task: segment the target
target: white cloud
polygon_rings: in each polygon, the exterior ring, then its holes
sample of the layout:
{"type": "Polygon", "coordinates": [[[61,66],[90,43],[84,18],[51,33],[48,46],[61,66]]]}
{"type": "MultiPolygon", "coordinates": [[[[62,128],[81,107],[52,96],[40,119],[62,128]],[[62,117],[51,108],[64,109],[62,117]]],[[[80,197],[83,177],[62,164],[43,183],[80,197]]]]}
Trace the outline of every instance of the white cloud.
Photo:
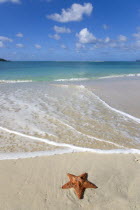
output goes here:
{"type": "Polygon", "coordinates": [[[83,19],[83,15],[88,15],[88,17],[91,13],[93,9],[93,7],[91,3],[84,3],[84,5],[74,3],[70,8],[66,9],[62,9],[62,10],[61,14],[56,13],[54,14],[48,15],[47,18],[51,19],[58,22],[66,22],[75,21],[79,21],[83,19]]]}
{"type": "Polygon", "coordinates": [[[13,40],[7,37],[1,36],[0,37],[0,41],[3,41],[12,42],[13,40]]]}
{"type": "Polygon", "coordinates": [[[19,43],[15,45],[17,46],[15,47],[22,48],[24,47],[24,45],[19,43]]]}
{"type": "Polygon", "coordinates": [[[16,36],[22,38],[23,36],[23,34],[19,32],[19,33],[16,34],[16,36]]]}
{"type": "Polygon", "coordinates": [[[63,49],[67,49],[66,45],[62,44],[60,47],[63,49]]]}
{"type": "Polygon", "coordinates": [[[0,48],[3,48],[4,46],[3,42],[1,40],[0,42],[0,48]]]}
{"type": "Polygon", "coordinates": [[[91,33],[89,32],[87,28],[82,29],[78,34],[75,35],[79,38],[79,42],[83,44],[92,43],[93,43],[97,40],[95,36],[91,33]]]}
{"type": "Polygon", "coordinates": [[[106,37],[104,41],[105,43],[109,43],[111,41],[109,37],[106,37]]]}
{"type": "Polygon", "coordinates": [[[140,40],[137,40],[136,42],[136,46],[139,47],[140,47],[140,40]]]}
{"type": "Polygon", "coordinates": [[[106,24],[103,24],[102,27],[105,31],[106,30],[110,27],[106,24]]]}
{"type": "MultiPolygon", "coordinates": [[[[126,44],[127,38],[126,36],[122,35],[121,35],[115,40],[114,40],[107,36],[107,37],[103,39],[99,38],[97,38],[90,32],[89,32],[87,28],[83,28],[78,34],[75,35],[79,38],[78,43],[76,43],[76,49],[79,51],[84,48],[85,48],[85,45],[90,43],[92,45],[88,46],[87,45],[87,49],[93,50],[98,49],[115,48],[124,50],[127,46],[126,44]]],[[[138,42],[134,44],[138,46],[139,46],[140,42],[138,44],[138,42]]]]}
{"type": "Polygon", "coordinates": [[[76,43],[76,48],[77,50],[85,48],[85,45],[80,43],[76,43]]]}
{"type": "Polygon", "coordinates": [[[127,41],[127,37],[123,35],[119,35],[118,39],[120,42],[124,42],[127,41]]]}
{"type": "Polygon", "coordinates": [[[10,2],[13,3],[20,3],[20,0],[0,0],[0,3],[10,2]]]}
{"type": "Polygon", "coordinates": [[[133,36],[137,39],[139,40],[140,38],[140,30],[138,33],[134,33],[133,36]]]}
{"type": "Polygon", "coordinates": [[[59,40],[61,37],[57,34],[53,34],[55,35],[49,35],[49,37],[55,39],[55,40],[59,40]]]}
{"type": "Polygon", "coordinates": [[[71,30],[68,28],[64,27],[54,26],[54,31],[57,33],[71,33],[71,30]]]}
{"type": "Polygon", "coordinates": [[[42,48],[41,45],[37,44],[33,45],[36,47],[34,48],[41,49],[42,48]]]}
{"type": "Polygon", "coordinates": [[[117,47],[117,43],[115,42],[113,42],[109,44],[109,47],[113,48],[117,47]]]}
{"type": "Polygon", "coordinates": [[[139,31],[140,31],[140,26],[136,27],[136,30],[139,31]]]}

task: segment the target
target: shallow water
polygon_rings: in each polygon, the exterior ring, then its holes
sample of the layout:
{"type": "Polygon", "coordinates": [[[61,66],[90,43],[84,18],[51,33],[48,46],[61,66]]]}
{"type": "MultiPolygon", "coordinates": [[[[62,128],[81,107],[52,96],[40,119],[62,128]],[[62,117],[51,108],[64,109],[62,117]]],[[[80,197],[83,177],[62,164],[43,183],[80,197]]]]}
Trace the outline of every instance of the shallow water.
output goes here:
{"type": "Polygon", "coordinates": [[[19,80],[38,81],[52,81],[56,80],[59,81],[80,80],[95,79],[105,77],[115,77],[126,76],[130,77],[135,76],[135,75],[140,76],[140,62],[40,62],[36,61],[38,62],[0,62],[0,82],[7,82],[7,80],[13,82],[16,80],[21,81],[19,80]]]}
{"type": "Polygon", "coordinates": [[[30,83],[0,84],[0,139],[1,143],[0,152],[27,152],[50,151],[55,150],[55,154],[58,149],[66,149],[70,148],[74,150],[82,148],[88,148],[95,151],[101,150],[102,151],[114,151],[136,149],[140,149],[140,119],[134,117],[118,111],[112,108],[105,103],[89,89],[81,85],[68,84],[66,85],[60,83],[56,84],[44,82],[34,82],[30,83]]]}

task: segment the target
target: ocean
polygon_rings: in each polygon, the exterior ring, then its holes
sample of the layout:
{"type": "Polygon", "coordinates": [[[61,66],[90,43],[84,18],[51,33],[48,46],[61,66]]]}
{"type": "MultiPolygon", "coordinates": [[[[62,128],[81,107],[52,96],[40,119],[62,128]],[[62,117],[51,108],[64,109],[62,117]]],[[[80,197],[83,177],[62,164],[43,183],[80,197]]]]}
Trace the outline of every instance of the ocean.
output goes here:
{"type": "Polygon", "coordinates": [[[140,62],[0,62],[0,80],[4,82],[6,80],[10,80],[14,81],[15,80],[44,81],[54,81],[58,80],[59,81],[76,80],[97,79],[104,77],[109,77],[130,76],[136,76],[134,75],[140,76],[140,62]]]}
{"type": "Polygon", "coordinates": [[[0,62],[0,159],[41,156],[42,155],[49,155],[73,152],[87,151],[101,153],[140,153],[140,119],[129,114],[116,109],[110,106],[97,95],[94,92],[88,85],[89,82],[101,79],[112,78],[128,78],[140,76],[140,62],[0,62]]]}

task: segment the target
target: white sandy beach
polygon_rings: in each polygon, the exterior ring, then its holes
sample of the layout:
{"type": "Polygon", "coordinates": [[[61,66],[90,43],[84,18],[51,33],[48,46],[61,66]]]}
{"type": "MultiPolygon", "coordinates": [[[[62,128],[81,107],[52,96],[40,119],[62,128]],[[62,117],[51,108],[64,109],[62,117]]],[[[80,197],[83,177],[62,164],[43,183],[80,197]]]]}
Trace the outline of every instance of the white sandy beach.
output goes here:
{"type": "Polygon", "coordinates": [[[94,93],[98,95],[101,99],[105,101],[111,106],[117,109],[139,118],[140,118],[140,91],[139,93],[140,85],[140,78],[136,77],[128,79],[121,78],[113,79],[103,79],[99,80],[95,83],[93,83],[93,85],[94,93]]]}
{"type": "Polygon", "coordinates": [[[140,210],[140,0],[108,0],[83,1],[57,0],[0,0],[0,134],[0,210],[140,210]]]}
{"type": "Polygon", "coordinates": [[[116,210],[136,210],[140,209],[140,180],[139,176],[140,172],[140,155],[110,154],[106,155],[90,153],[73,153],[71,154],[67,154],[44,157],[40,157],[27,159],[11,160],[6,160],[0,161],[0,172],[1,170],[0,179],[0,209],[3,210],[58,210],[72,209],[101,210],[107,210],[111,209],[116,210]],[[83,200],[79,200],[76,196],[73,189],[67,190],[62,190],[60,187],[68,181],[67,173],[72,173],[76,175],[79,175],[85,172],[88,172],[88,180],[92,182],[98,186],[98,189],[86,189],[83,200]]]}
{"type": "MultiPolygon", "coordinates": [[[[140,180],[139,176],[140,172],[140,155],[136,154],[101,154],[85,152],[77,153],[55,155],[51,156],[30,158],[14,160],[0,160],[0,210],[64,210],[68,209],[105,210],[140,210],[140,180]],[[67,173],[71,173],[77,175],[84,173],[84,172],[88,172],[88,180],[92,182],[98,186],[98,189],[86,189],[83,200],[79,200],[76,196],[73,189],[63,190],[60,187],[68,181],[67,173]]],[[[139,117],[139,111],[138,106],[140,103],[138,90],[134,95],[134,91],[140,84],[138,81],[118,81],[111,83],[102,81],[93,85],[94,92],[98,95],[110,105],[135,116],[135,117],[139,117]],[[128,94],[128,86],[131,87],[128,94]]]]}

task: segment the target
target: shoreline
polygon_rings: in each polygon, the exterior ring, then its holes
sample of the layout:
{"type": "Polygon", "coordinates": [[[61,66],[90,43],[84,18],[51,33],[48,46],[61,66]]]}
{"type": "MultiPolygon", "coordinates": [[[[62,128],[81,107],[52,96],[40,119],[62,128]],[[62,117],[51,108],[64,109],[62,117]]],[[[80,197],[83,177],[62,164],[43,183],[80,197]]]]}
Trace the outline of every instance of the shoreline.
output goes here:
{"type": "Polygon", "coordinates": [[[137,118],[140,118],[140,108],[139,110],[140,104],[140,95],[139,91],[140,87],[140,78],[137,78],[135,77],[130,79],[122,78],[117,78],[101,79],[95,82],[91,82],[91,84],[89,83],[90,85],[87,84],[97,96],[98,96],[105,102],[113,108],[122,111],[131,115],[137,118]]]}
{"type": "MultiPolygon", "coordinates": [[[[15,134],[18,136],[23,136],[36,141],[43,142],[50,145],[54,145],[60,147],[60,149],[56,149],[51,151],[39,151],[33,152],[7,153],[0,153],[0,160],[7,160],[11,159],[12,160],[14,159],[31,158],[43,156],[51,156],[59,154],[73,153],[82,152],[90,152],[94,154],[140,154],[140,150],[138,149],[131,148],[127,148],[117,145],[121,148],[115,149],[106,150],[100,149],[95,149],[82,147],[73,145],[74,144],[60,143],[62,142],[56,143],[58,142],[51,141],[47,139],[40,138],[33,136],[26,135],[22,133],[14,131],[1,127],[0,126],[0,130],[4,130],[8,132],[8,133],[15,134]],[[65,148],[67,149],[64,149],[65,148]]],[[[104,141],[100,139],[98,139],[101,141],[104,141]]],[[[109,142],[112,143],[113,145],[113,142],[109,142]]]]}
{"type": "MultiPolygon", "coordinates": [[[[83,152],[73,152],[72,148],[66,148],[68,153],[63,154],[65,150],[60,148],[60,154],[53,154],[51,150],[47,157],[46,152],[32,152],[27,154],[34,155],[34,156],[26,157],[27,153],[13,153],[16,157],[12,159],[6,159],[0,160],[0,169],[1,173],[0,184],[0,209],[5,210],[13,210],[18,209],[23,210],[27,209],[34,210],[54,210],[58,209],[65,210],[77,209],[78,210],[84,209],[93,210],[91,209],[100,210],[104,209],[123,210],[139,210],[140,206],[139,176],[140,172],[140,153],[138,154],[135,149],[130,149],[134,154],[127,154],[129,150],[125,150],[124,154],[120,154],[121,149],[117,149],[117,153],[110,154],[113,150],[108,153],[103,153],[103,150],[96,149],[96,152],[85,152],[83,147],[83,152]],[[84,172],[88,172],[88,180],[97,185],[98,189],[86,189],[83,200],[79,200],[76,196],[73,189],[63,190],[60,187],[68,181],[66,173],[71,173],[77,175],[84,173],[84,172]],[[22,157],[16,156],[17,154],[23,155],[22,157]]],[[[122,82],[120,78],[114,83],[113,79],[106,80],[90,81],[82,81],[82,84],[91,90],[104,101],[113,109],[117,109],[126,112],[126,109],[131,116],[133,109],[137,115],[139,110],[134,108],[131,98],[136,98],[138,106],[140,102],[140,98],[137,99],[138,94],[138,90],[134,97],[133,94],[136,87],[140,87],[139,80],[134,86],[135,80],[122,82]],[[126,103],[128,83],[131,84],[131,91],[128,99],[131,103],[126,103]]],[[[12,134],[17,134],[21,137],[31,137],[32,141],[34,139],[46,142],[50,142],[49,140],[32,136],[25,135],[25,134],[3,128],[12,134]]],[[[56,143],[62,146],[66,143],[56,143]]],[[[0,158],[4,154],[0,153],[0,158]]],[[[80,84],[80,82],[76,82],[75,84],[80,84]]]]}
{"type": "Polygon", "coordinates": [[[76,82],[89,81],[108,80],[122,79],[127,80],[140,79],[140,73],[131,73],[129,74],[119,74],[109,75],[97,77],[81,77],[65,78],[61,78],[50,80],[42,80],[26,79],[2,79],[0,80],[0,84],[7,83],[22,83],[27,82],[25,83],[32,82],[76,82]]]}
{"type": "Polygon", "coordinates": [[[6,160],[0,161],[1,178],[0,181],[1,188],[0,189],[0,209],[7,210],[14,209],[18,209],[22,210],[26,209],[35,210],[41,209],[42,210],[53,210],[59,209],[63,210],[68,209],[94,209],[101,210],[103,205],[105,209],[110,209],[121,210],[125,209],[130,210],[134,209],[138,210],[140,205],[139,197],[140,195],[139,187],[140,159],[140,155],[136,155],[106,154],[107,155],[99,154],[87,153],[79,153],[67,154],[33,158],[14,160],[6,160]],[[62,190],[60,187],[68,181],[66,173],[71,173],[77,175],[84,173],[84,172],[88,172],[88,180],[92,182],[98,186],[98,189],[86,189],[83,200],[79,200],[72,189],[62,190]]]}
{"type": "MultiPolygon", "coordinates": [[[[82,82],[82,84],[78,82],[70,83],[68,84],[76,84],[80,85],[84,84],[84,86],[90,90],[92,90],[94,94],[98,97],[99,96],[101,101],[107,106],[114,111],[117,112],[122,115],[126,116],[135,121],[139,123],[139,119],[135,117],[130,114],[131,110],[133,110],[138,113],[137,109],[133,109],[133,106],[130,106],[129,103],[124,103],[126,101],[121,99],[123,96],[127,96],[126,91],[129,85],[131,85],[131,93],[128,99],[129,101],[130,102],[133,97],[133,93],[136,86],[137,86],[137,94],[135,94],[135,98],[137,95],[137,99],[139,99],[138,96],[139,92],[138,92],[140,85],[139,80],[132,79],[130,80],[118,79],[118,78],[114,80],[113,79],[109,79],[94,81],[82,82]],[[128,108],[128,112],[130,110],[129,114],[128,115],[125,111],[124,113],[120,110],[122,110],[122,105],[119,103],[122,102],[126,110],[126,104],[128,108]],[[119,95],[116,95],[116,93],[119,93],[119,95]],[[115,106],[110,106],[110,104],[115,106]],[[119,111],[116,107],[118,108],[119,106],[119,111]],[[125,84],[125,89],[124,87],[125,84]]],[[[66,144],[63,142],[56,143],[58,142],[47,140],[49,139],[40,138],[33,136],[27,135],[23,133],[17,132],[13,130],[10,130],[6,128],[0,127],[0,131],[1,129],[7,132],[16,136],[25,137],[29,139],[46,143],[52,145],[61,147],[60,148],[60,149],[53,151],[44,151],[29,153],[31,152],[19,153],[5,153],[5,157],[2,157],[2,153],[1,152],[0,159],[10,159],[10,154],[12,158],[16,159],[21,158],[26,158],[30,157],[41,156],[41,154],[50,155],[78,152],[82,151],[83,152],[87,152],[87,151],[99,154],[111,154],[129,154],[139,154],[140,150],[128,148],[126,149],[121,148],[121,146],[103,139],[99,139],[93,136],[91,137],[95,139],[95,140],[108,142],[117,146],[120,146],[116,149],[104,150],[105,149],[99,150],[101,149],[90,149],[90,148],[74,146],[73,144],[66,144]],[[64,145],[66,149],[63,148],[64,145]]],[[[140,106],[140,100],[138,100],[137,106],[140,106]]],[[[57,84],[59,85],[64,84],[65,86],[65,83],[57,84]]]]}

